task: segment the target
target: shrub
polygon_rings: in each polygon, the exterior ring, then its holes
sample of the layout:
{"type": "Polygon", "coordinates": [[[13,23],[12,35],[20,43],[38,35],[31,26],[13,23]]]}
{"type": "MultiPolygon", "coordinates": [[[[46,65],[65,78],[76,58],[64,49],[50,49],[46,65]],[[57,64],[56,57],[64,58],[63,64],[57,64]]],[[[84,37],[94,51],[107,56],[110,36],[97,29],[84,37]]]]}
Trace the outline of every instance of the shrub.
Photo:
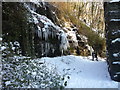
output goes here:
{"type": "Polygon", "coordinates": [[[53,88],[63,88],[64,86],[64,80],[62,80],[63,77],[59,75],[56,71],[55,67],[54,66],[52,70],[49,70],[46,66],[44,62],[43,62],[39,59],[31,59],[26,57],[14,56],[15,57],[4,58],[2,59],[3,65],[3,73],[2,71],[3,78],[2,83],[3,87],[21,88],[48,88],[46,87],[53,88]]]}

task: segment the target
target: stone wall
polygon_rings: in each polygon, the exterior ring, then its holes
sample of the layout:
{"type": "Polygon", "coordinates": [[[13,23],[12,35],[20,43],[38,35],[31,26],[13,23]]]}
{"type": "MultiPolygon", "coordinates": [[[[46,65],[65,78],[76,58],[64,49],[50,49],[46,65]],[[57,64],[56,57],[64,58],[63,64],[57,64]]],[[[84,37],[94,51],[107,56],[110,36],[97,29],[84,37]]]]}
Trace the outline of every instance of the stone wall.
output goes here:
{"type": "Polygon", "coordinates": [[[112,79],[116,81],[120,81],[120,2],[106,2],[105,1],[104,6],[105,14],[104,12],[105,18],[105,23],[106,37],[107,53],[107,59],[109,67],[108,69],[112,79]]]}

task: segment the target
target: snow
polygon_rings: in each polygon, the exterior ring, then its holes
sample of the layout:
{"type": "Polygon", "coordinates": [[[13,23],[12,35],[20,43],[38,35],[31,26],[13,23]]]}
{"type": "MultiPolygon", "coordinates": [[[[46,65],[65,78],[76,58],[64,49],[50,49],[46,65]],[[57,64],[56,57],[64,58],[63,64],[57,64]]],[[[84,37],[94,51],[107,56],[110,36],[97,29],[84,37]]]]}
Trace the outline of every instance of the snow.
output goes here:
{"type": "Polygon", "coordinates": [[[6,48],[7,47],[3,46],[1,47],[1,51],[5,50],[6,48]]]}
{"type": "Polygon", "coordinates": [[[120,21],[120,19],[112,19],[109,21],[120,21]]]}
{"type": "MultiPolygon", "coordinates": [[[[40,87],[44,88],[47,84],[45,86],[42,82],[39,82],[39,80],[49,81],[49,82],[48,86],[54,84],[51,80],[59,75],[64,77],[64,81],[62,81],[62,84],[66,82],[67,82],[67,86],[64,87],[67,88],[118,88],[118,82],[112,81],[107,70],[108,70],[107,62],[106,61],[99,58],[98,57],[99,61],[91,61],[90,57],[77,56],[71,55],[67,55],[69,56],[64,56],[51,58],[47,57],[34,59],[30,59],[28,60],[24,58],[28,58],[30,57],[21,56],[23,57],[15,56],[14,55],[14,59],[16,63],[16,65],[9,62],[5,64],[4,65],[5,71],[6,69],[8,70],[2,73],[6,75],[10,79],[8,79],[5,77],[4,77],[5,83],[6,86],[12,85],[12,83],[15,83],[19,87],[18,83],[21,83],[22,87],[25,88],[31,87],[36,88],[40,87]],[[23,81],[28,80],[29,78],[29,85],[26,86],[25,81],[23,84],[23,81]],[[10,69],[11,70],[14,70],[14,69],[15,67],[15,71],[12,71],[15,73],[11,73],[10,69]],[[20,81],[15,81],[16,78],[20,79],[18,80],[20,81]],[[13,79],[10,77],[14,77],[13,79]]],[[[119,72],[115,74],[120,74],[120,72],[119,72]]],[[[117,75],[113,76],[116,77],[117,77],[117,75]]],[[[14,64],[14,61],[13,62],[14,64]]]]}
{"type": "Polygon", "coordinates": [[[118,74],[120,74],[120,72],[115,73],[118,74]]]}
{"type": "Polygon", "coordinates": [[[50,88],[54,87],[58,85],[63,84],[61,78],[62,80],[62,76],[61,76],[55,72],[56,70],[54,67],[51,72],[48,68],[46,68],[45,62],[43,62],[39,59],[27,59],[30,57],[20,56],[22,57],[18,56],[13,56],[15,57],[10,57],[11,60],[4,60],[4,59],[2,60],[4,64],[3,64],[2,68],[3,67],[2,73],[3,77],[2,78],[4,84],[5,82],[5,86],[2,87],[9,87],[7,86],[14,88],[44,88],[48,87],[50,88]],[[13,85],[14,83],[14,87],[13,85]],[[56,84],[57,82],[57,85],[56,84]]]}
{"type": "Polygon", "coordinates": [[[24,59],[29,58],[31,57],[21,56],[23,57],[18,56],[14,56],[14,59],[24,59]]]}
{"type": "Polygon", "coordinates": [[[120,64],[120,62],[113,62],[113,64],[120,64]]]}
{"type": "Polygon", "coordinates": [[[0,38],[0,41],[2,41],[2,38],[0,38]]]}
{"type": "Polygon", "coordinates": [[[120,42],[120,38],[116,38],[116,39],[111,42],[113,43],[120,42]]]}
{"type": "Polygon", "coordinates": [[[111,13],[118,13],[120,11],[108,11],[111,13]]]}
{"type": "Polygon", "coordinates": [[[112,0],[109,2],[120,2],[120,0],[112,0]]]}
{"type": "Polygon", "coordinates": [[[81,56],[77,56],[69,55],[70,56],[66,56],[50,58],[47,57],[40,59],[46,62],[48,68],[52,70],[51,66],[52,67],[55,66],[60,75],[62,75],[66,74],[66,78],[65,79],[67,80],[67,84],[66,88],[116,88],[118,87],[118,83],[114,81],[111,80],[109,74],[107,70],[108,70],[107,63],[104,59],[104,62],[103,60],[97,61],[91,61],[91,60],[86,58],[85,60],[85,58],[81,56]],[[67,78],[69,76],[70,79],[67,78]]]}
{"type": "Polygon", "coordinates": [[[71,40],[74,41],[75,46],[78,46],[78,41],[76,35],[77,34],[73,31],[68,31],[67,34],[69,36],[71,36],[71,40]]]}
{"type": "Polygon", "coordinates": [[[78,29],[76,27],[72,28],[71,27],[72,24],[70,22],[66,22],[64,23],[65,27],[63,29],[65,30],[67,35],[69,38],[67,39],[72,40],[73,43],[75,47],[78,46],[78,41],[76,35],[76,31],[73,31],[73,29],[77,29],[76,30],[78,29]]]}
{"type": "Polygon", "coordinates": [[[120,30],[116,30],[118,31],[112,32],[113,35],[120,33],[120,30]]]}
{"type": "Polygon", "coordinates": [[[4,83],[6,84],[6,86],[10,84],[12,82],[8,81],[4,83]]]}
{"type": "Polygon", "coordinates": [[[120,53],[114,53],[113,56],[115,57],[119,57],[120,53]]]}
{"type": "Polygon", "coordinates": [[[17,40],[16,42],[15,40],[14,45],[19,46],[20,46],[19,42],[17,40]]]}
{"type": "MultiPolygon", "coordinates": [[[[58,35],[58,37],[61,43],[60,44],[61,51],[66,50],[67,50],[68,46],[69,48],[69,43],[68,42],[66,33],[64,32],[62,28],[56,25],[49,19],[45,16],[43,15],[41,15],[35,12],[34,9],[32,9],[29,7],[30,6],[25,3],[24,5],[32,15],[33,21],[37,26],[38,30],[37,33],[39,38],[44,39],[45,39],[45,41],[49,39],[49,38],[47,37],[52,36],[52,38],[56,38],[56,35],[58,35]],[[44,26],[42,29],[39,25],[40,22],[44,24],[44,26]],[[52,27],[51,31],[50,28],[50,27],[52,27]]],[[[50,48],[46,48],[45,52],[48,52],[48,49],[50,48]]]]}
{"type": "Polygon", "coordinates": [[[79,39],[78,41],[77,37],[81,38],[81,41],[86,42],[88,42],[88,38],[85,36],[81,34],[78,34],[77,30],[79,29],[71,23],[69,22],[65,22],[64,25],[66,27],[63,28],[67,35],[69,41],[72,41],[73,44],[76,48],[78,45],[78,43],[79,39]],[[75,27],[70,27],[73,26],[75,27]]]}
{"type": "Polygon", "coordinates": [[[15,47],[12,47],[12,50],[15,50],[15,47]]]}

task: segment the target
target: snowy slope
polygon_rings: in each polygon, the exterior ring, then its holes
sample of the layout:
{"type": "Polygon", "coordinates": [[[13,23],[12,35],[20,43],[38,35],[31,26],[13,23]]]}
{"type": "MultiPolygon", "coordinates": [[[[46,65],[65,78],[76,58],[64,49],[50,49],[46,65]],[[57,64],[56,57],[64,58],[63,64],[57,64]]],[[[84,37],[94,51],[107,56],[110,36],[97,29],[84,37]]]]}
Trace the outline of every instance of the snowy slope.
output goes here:
{"type": "Polygon", "coordinates": [[[55,66],[58,71],[61,75],[66,75],[67,84],[66,88],[118,88],[118,83],[114,81],[111,80],[109,74],[107,70],[107,65],[106,61],[90,61],[90,60],[80,56],[76,56],[70,55],[71,56],[66,56],[51,58],[46,57],[41,59],[42,61],[43,59],[46,63],[48,68],[54,67],[55,66]]]}

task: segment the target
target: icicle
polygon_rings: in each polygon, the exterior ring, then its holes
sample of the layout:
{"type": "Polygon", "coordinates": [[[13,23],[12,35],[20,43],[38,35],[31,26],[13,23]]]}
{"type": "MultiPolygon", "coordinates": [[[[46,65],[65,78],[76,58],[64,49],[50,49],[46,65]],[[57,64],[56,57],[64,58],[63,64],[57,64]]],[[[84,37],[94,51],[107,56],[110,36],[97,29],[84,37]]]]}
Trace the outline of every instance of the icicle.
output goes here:
{"type": "Polygon", "coordinates": [[[69,45],[66,34],[62,31],[61,32],[61,42],[60,49],[65,50],[67,50],[67,47],[69,47],[69,45]]]}
{"type": "Polygon", "coordinates": [[[43,44],[41,44],[41,49],[42,57],[44,55],[43,46],[43,44]]]}
{"type": "Polygon", "coordinates": [[[45,34],[45,40],[49,39],[48,38],[48,32],[49,34],[48,29],[46,29],[45,34]]]}
{"type": "MultiPolygon", "coordinates": [[[[36,24],[38,31],[37,29],[37,34],[39,38],[43,38],[41,39],[46,41],[45,42],[47,42],[48,38],[49,39],[48,37],[50,37],[54,39],[55,38],[58,36],[57,40],[58,38],[58,41],[62,42],[60,44],[60,48],[62,52],[62,55],[65,49],[66,51],[69,46],[68,39],[67,41],[67,36],[63,30],[58,26],[56,25],[49,19],[45,16],[43,15],[41,15],[35,12],[35,6],[28,5],[26,2],[24,5],[32,15],[32,18],[31,18],[34,24],[36,24]],[[44,27],[42,28],[38,25],[39,23],[39,21],[44,24],[44,27]]],[[[41,49],[42,57],[45,53],[46,54],[49,52],[50,48],[53,48],[52,51],[54,54],[55,49],[53,45],[49,43],[45,43],[43,44],[41,44],[41,49]]]]}
{"type": "Polygon", "coordinates": [[[52,52],[54,55],[54,51],[55,51],[53,47],[52,52]]]}
{"type": "Polygon", "coordinates": [[[37,30],[38,38],[39,36],[39,30],[37,30]]]}
{"type": "Polygon", "coordinates": [[[47,58],[47,43],[45,43],[45,49],[44,47],[45,50],[45,54],[47,58]]]}
{"type": "Polygon", "coordinates": [[[63,54],[63,48],[61,52],[62,52],[61,54],[63,55],[63,54]]]}
{"type": "MultiPolygon", "coordinates": [[[[50,51],[50,44],[48,42],[48,48],[50,51]]],[[[49,51],[48,50],[48,52],[49,52],[49,51]]]]}
{"type": "Polygon", "coordinates": [[[54,32],[52,30],[52,38],[54,38],[54,32]]]}

